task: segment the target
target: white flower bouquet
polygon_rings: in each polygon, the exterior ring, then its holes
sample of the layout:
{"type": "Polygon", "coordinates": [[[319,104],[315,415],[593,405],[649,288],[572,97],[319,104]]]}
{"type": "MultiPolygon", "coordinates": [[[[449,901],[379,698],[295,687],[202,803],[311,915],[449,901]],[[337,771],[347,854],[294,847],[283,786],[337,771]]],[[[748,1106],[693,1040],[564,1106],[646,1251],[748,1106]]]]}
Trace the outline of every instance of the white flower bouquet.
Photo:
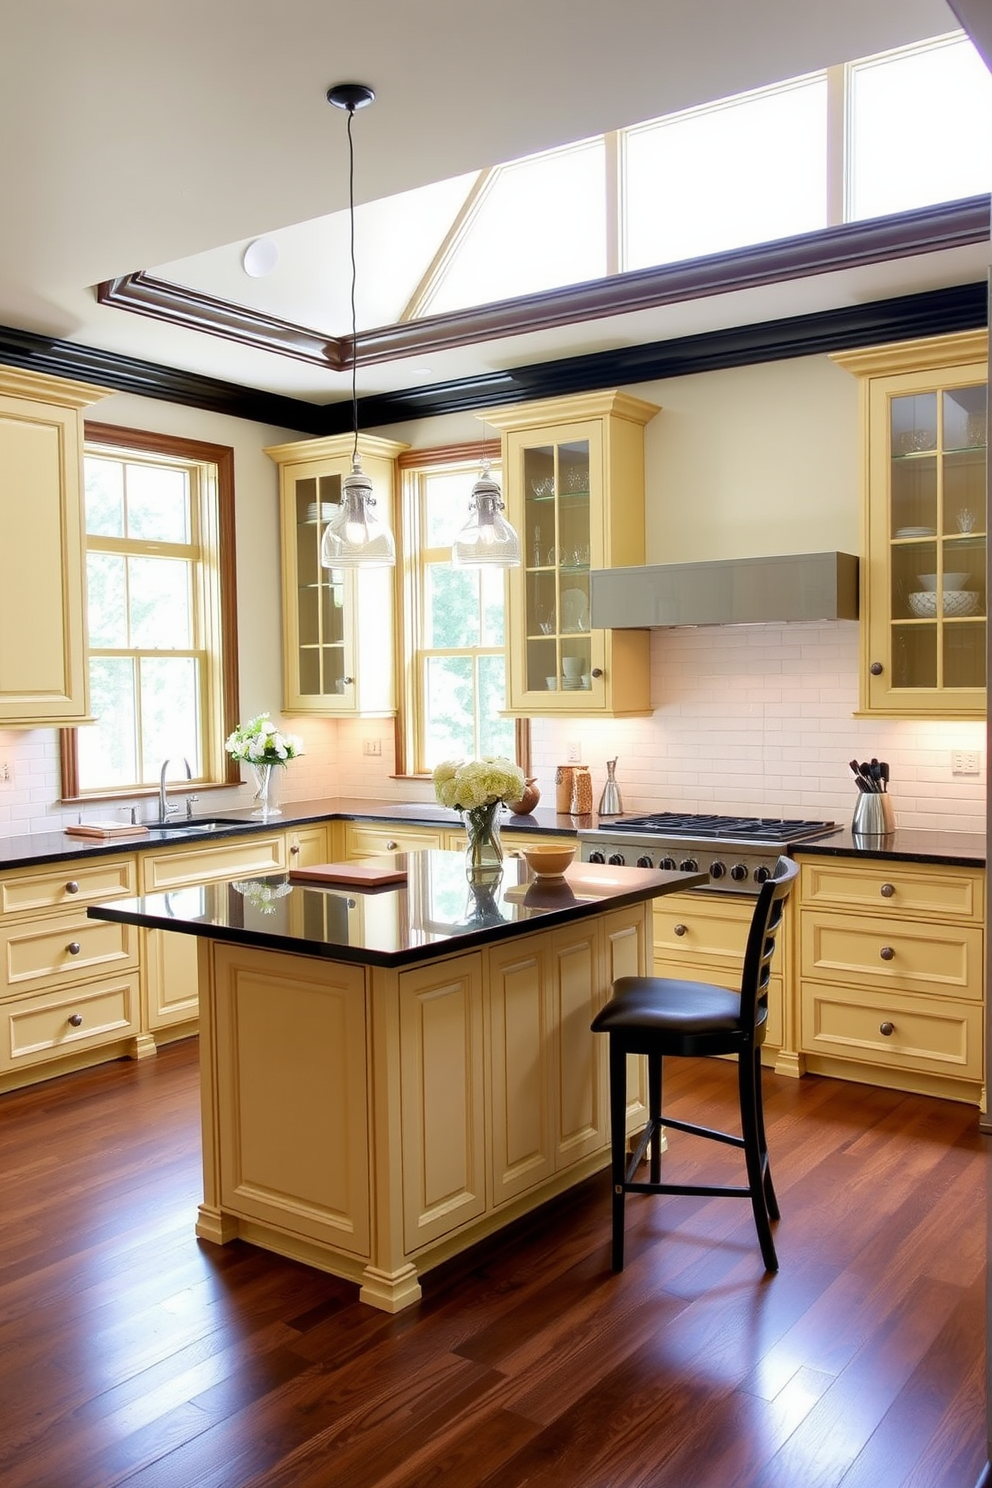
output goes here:
{"type": "Polygon", "coordinates": [[[253,765],[282,765],[305,752],[303,742],[298,736],[281,733],[272,722],[269,713],[263,713],[236,728],[225,742],[226,751],[235,759],[253,765]]]}
{"type": "Polygon", "coordinates": [[[432,777],[437,801],[447,807],[467,813],[482,807],[520,799],[525,785],[524,772],[506,757],[485,757],[480,760],[467,761],[443,761],[435,767],[432,777]]]}
{"type": "Polygon", "coordinates": [[[432,776],[437,800],[442,805],[462,812],[467,835],[467,873],[471,882],[479,882],[498,877],[501,871],[502,851],[499,836],[498,811],[504,802],[519,800],[525,785],[524,772],[506,757],[486,757],[468,762],[445,761],[436,766],[432,776]]]}

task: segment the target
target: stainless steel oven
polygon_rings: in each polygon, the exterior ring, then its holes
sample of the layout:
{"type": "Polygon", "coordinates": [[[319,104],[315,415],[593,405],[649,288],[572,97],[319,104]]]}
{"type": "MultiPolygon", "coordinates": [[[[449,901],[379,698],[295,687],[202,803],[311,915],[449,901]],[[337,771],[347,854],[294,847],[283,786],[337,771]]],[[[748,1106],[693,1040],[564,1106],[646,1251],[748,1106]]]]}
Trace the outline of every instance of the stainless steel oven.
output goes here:
{"type": "Polygon", "coordinates": [[[595,829],[579,829],[580,859],[587,862],[709,872],[709,881],[700,891],[719,891],[755,895],[763,881],[769,877],[780,854],[791,844],[826,837],[840,830],[837,823],[825,821],[665,812],[640,816],[621,816],[595,829]]]}

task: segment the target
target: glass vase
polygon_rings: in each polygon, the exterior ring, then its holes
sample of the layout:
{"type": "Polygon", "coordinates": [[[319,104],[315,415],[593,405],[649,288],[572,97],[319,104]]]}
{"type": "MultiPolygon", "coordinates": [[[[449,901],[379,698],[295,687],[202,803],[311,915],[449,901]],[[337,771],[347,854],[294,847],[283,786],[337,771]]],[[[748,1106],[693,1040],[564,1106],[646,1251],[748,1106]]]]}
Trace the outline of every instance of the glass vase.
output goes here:
{"type": "Polygon", "coordinates": [[[498,818],[501,802],[497,801],[462,812],[467,836],[466,851],[466,876],[470,884],[495,883],[501,877],[503,856],[498,818]]]}
{"type": "Polygon", "coordinates": [[[256,786],[254,802],[256,808],[251,815],[264,821],[282,814],[277,801],[277,787],[283,766],[268,763],[250,765],[256,786]]]}

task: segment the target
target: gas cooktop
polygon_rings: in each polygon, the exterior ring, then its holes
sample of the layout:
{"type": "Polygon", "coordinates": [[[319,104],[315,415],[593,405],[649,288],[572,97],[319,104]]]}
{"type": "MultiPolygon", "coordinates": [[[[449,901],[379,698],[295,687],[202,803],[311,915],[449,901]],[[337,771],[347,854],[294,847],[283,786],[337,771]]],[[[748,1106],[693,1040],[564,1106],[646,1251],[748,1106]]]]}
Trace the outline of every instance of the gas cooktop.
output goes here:
{"type": "Polygon", "coordinates": [[[730,815],[711,815],[675,812],[662,812],[641,816],[621,817],[600,823],[601,832],[630,832],[670,838],[779,844],[829,835],[838,829],[835,822],[774,818],[758,818],[730,815]]]}

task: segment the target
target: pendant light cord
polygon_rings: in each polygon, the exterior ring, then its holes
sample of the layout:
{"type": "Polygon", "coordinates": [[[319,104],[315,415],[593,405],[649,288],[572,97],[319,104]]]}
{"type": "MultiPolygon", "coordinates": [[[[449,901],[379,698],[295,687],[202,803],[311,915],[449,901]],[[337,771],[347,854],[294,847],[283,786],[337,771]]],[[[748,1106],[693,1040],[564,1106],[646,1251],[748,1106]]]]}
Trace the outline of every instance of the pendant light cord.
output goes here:
{"type": "Polygon", "coordinates": [[[354,149],[352,131],[355,107],[349,107],[347,111],[347,129],[349,152],[349,213],[350,235],[351,287],[350,298],[352,326],[352,357],[351,378],[353,441],[353,463],[357,455],[358,435],[357,386],[357,327],[356,294],[357,266],[355,244],[354,149]]]}

